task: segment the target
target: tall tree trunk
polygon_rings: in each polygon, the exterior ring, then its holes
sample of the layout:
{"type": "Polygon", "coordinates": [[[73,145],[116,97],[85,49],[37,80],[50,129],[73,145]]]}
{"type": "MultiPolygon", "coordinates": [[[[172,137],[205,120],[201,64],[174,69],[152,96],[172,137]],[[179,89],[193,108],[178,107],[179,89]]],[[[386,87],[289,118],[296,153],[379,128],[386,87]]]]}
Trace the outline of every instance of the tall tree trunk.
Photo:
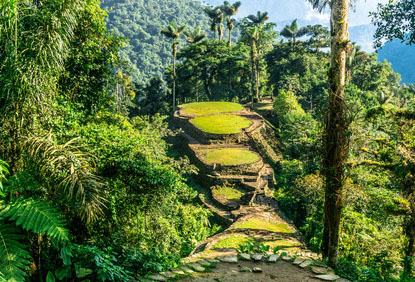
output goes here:
{"type": "Polygon", "coordinates": [[[172,103],[173,109],[173,114],[174,114],[176,107],[176,62],[177,50],[178,42],[173,42],[173,90],[172,88],[173,95],[173,99],[172,103]]]}
{"type": "Polygon", "coordinates": [[[223,26],[220,24],[218,24],[218,32],[219,40],[222,40],[223,38],[223,26]]]}
{"type": "Polygon", "coordinates": [[[232,34],[232,30],[233,29],[229,28],[228,41],[228,46],[231,47],[232,45],[232,37],[231,39],[232,34]]]}
{"type": "Polygon", "coordinates": [[[251,99],[252,105],[254,101],[255,89],[255,82],[256,78],[255,71],[255,63],[254,58],[255,60],[254,49],[254,41],[252,41],[251,52],[251,99]]]}
{"type": "Polygon", "coordinates": [[[259,99],[259,55],[256,41],[253,42],[254,46],[254,65],[255,83],[255,96],[257,100],[258,103],[259,99]]]}
{"type": "Polygon", "coordinates": [[[346,114],[344,95],[346,64],[346,53],[349,42],[348,39],[348,22],[349,0],[333,0],[331,8],[331,34],[332,38],[331,49],[331,66],[329,72],[329,82],[330,88],[328,102],[328,110],[325,124],[323,169],[326,180],[325,187],[324,225],[323,242],[322,247],[323,257],[327,258],[330,266],[336,266],[338,258],[339,228],[343,201],[344,165],[348,151],[348,144],[346,114]]]}
{"type": "Polygon", "coordinates": [[[404,277],[413,277],[414,271],[413,267],[415,255],[415,201],[413,189],[412,184],[412,180],[407,187],[407,193],[406,198],[409,199],[410,205],[410,213],[406,219],[404,230],[404,232],[406,239],[406,245],[404,251],[404,277]]]}

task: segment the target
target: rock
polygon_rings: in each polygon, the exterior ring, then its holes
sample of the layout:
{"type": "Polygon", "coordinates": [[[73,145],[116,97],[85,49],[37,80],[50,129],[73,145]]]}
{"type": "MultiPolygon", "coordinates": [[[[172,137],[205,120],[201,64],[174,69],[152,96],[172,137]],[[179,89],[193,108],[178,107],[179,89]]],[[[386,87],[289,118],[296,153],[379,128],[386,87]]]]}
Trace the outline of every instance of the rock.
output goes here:
{"type": "Polygon", "coordinates": [[[323,263],[319,262],[315,262],[314,261],[313,266],[323,267],[327,268],[327,265],[323,263]]]}
{"type": "Polygon", "coordinates": [[[290,261],[292,258],[289,256],[284,256],[283,255],[282,260],[286,261],[290,261]]]}
{"type": "Polygon", "coordinates": [[[216,264],[220,262],[221,261],[214,259],[206,259],[206,261],[211,262],[209,263],[216,264]]]}
{"type": "Polygon", "coordinates": [[[188,274],[193,273],[195,272],[193,270],[186,266],[179,266],[180,269],[184,272],[188,274]]]}
{"type": "Polygon", "coordinates": [[[161,272],[160,274],[168,278],[175,278],[176,276],[175,274],[169,271],[164,271],[166,272],[161,272]]]}
{"type": "Polygon", "coordinates": [[[238,261],[238,260],[237,256],[233,255],[228,255],[230,256],[219,257],[218,259],[223,262],[230,263],[237,263],[238,261]]]}
{"type": "Polygon", "coordinates": [[[305,268],[311,265],[313,262],[312,260],[306,260],[300,264],[299,267],[304,268],[305,268]]]}
{"type": "Polygon", "coordinates": [[[143,282],[153,282],[153,280],[145,279],[147,278],[142,278],[138,281],[143,282]]]}
{"type": "Polygon", "coordinates": [[[200,265],[196,263],[190,263],[186,265],[190,267],[194,270],[198,272],[204,272],[205,270],[205,268],[200,265]]]}
{"type": "Polygon", "coordinates": [[[312,272],[319,275],[323,274],[327,274],[328,270],[326,267],[312,266],[311,268],[312,272]]]}
{"type": "Polygon", "coordinates": [[[248,254],[241,254],[237,255],[243,260],[250,261],[251,260],[251,256],[248,254]]]}
{"type": "Polygon", "coordinates": [[[240,272],[251,272],[251,269],[247,267],[241,267],[240,270],[240,272]]]}
{"type": "Polygon", "coordinates": [[[336,280],[336,282],[351,282],[351,281],[343,278],[339,278],[341,279],[336,280]]]}
{"type": "Polygon", "coordinates": [[[153,274],[149,276],[150,279],[156,281],[165,282],[168,280],[165,277],[159,274],[153,274]]]}
{"type": "Polygon", "coordinates": [[[257,273],[261,273],[264,271],[262,269],[258,267],[254,267],[252,270],[252,272],[257,273]]]}
{"type": "Polygon", "coordinates": [[[174,268],[170,269],[171,272],[177,275],[183,275],[187,274],[185,272],[178,268],[174,268]]]}
{"type": "Polygon", "coordinates": [[[203,267],[208,268],[208,267],[212,267],[213,265],[213,263],[211,263],[205,260],[201,260],[201,261],[196,262],[203,267]]]}
{"type": "Polygon", "coordinates": [[[280,257],[280,255],[271,255],[268,259],[267,261],[270,262],[276,262],[280,257]]]}
{"type": "Polygon", "coordinates": [[[298,265],[299,265],[305,261],[305,259],[301,258],[296,258],[293,263],[293,264],[298,265]]]}
{"type": "Polygon", "coordinates": [[[251,254],[251,256],[250,256],[252,260],[257,262],[262,260],[263,256],[262,254],[251,254]]]}
{"type": "Polygon", "coordinates": [[[339,279],[340,279],[340,277],[336,275],[318,275],[313,277],[317,278],[321,280],[328,281],[335,281],[339,279]]]}

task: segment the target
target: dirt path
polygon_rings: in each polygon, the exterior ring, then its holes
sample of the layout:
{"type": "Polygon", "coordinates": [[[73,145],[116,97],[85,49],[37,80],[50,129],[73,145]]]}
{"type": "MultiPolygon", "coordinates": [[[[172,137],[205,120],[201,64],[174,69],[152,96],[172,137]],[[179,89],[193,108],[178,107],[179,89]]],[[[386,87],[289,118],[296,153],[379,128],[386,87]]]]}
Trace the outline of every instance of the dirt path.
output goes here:
{"type": "Polygon", "coordinates": [[[263,262],[259,263],[247,262],[239,262],[238,264],[224,263],[218,264],[216,268],[212,269],[213,272],[198,274],[179,280],[185,282],[189,281],[198,282],[266,282],[270,281],[289,282],[316,282],[321,280],[312,277],[316,275],[309,270],[301,269],[293,264],[282,261],[278,261],[277,263],[271,264],[263,262]],[[260,267],[262,271],[261,273],[247,272],[241,272],[241,270],[251,270],[256,267],[260,267]]]}
{"type": "Polygon", "coordinates": [[[342,282],[348,281],[334,275],[328,267],[317,262],[318,255],[309,251],[302,242],[301,236],[292,223],[284,217],[278,208],[278,203],[272,198],[274,177],[274,172],[271,165],[267,163],[264,159],[278,161],[278,155],[272,148],[263,134],[266,130],[267,125],[260,115],[246,110],[233,114],[244,116],[252,121],[252,126],[242,131],[241,136],[218,136],[206,134],[193,128],[189,120],[193,117],[178,111],[175,115],[178,126],[185,130],[181,137],[181,142],[185,142],[189,158],[200,170],[199,181],[204,191],[209,191],[200,197],[205,206],[230,225],[226,230],[206,240],[198,245],[189,257],[182,260],[183,265],[169,271],[149,276],[150,280],[143,279],[140,281],[167,281],[172,279],[180,281],[253,282],[279,281],[284,282],[321,281],[321,280],[342,282]],[[227,147],[232,148],[249,148],[261,155],[262,161],[258,162],[258,166],[253,165],[227,166],[223,164],[209,164],[204,161],[198,150],[207,148],[214,149],[227,147]],[[231,185],[237,185],[244,194],[238,198],[226,198],[226,192],[218,197],[211,185],[231,185]],[[268,254],[237,254],[238,247],[249,244],[270,246],[268,254]]]}

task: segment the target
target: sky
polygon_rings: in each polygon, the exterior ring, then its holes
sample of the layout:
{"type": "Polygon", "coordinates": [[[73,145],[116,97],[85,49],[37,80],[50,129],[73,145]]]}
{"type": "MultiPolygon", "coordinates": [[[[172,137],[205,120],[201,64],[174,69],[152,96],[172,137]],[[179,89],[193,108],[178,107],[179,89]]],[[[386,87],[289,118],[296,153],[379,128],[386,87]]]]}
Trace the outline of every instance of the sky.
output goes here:
{"type": "MultiPolygon", "coordinates": [[[[380,3],[384,4],[388,2],[388,0],[380,0],[382,1],[374,0],[360,0],[356,3],[356,7],[352,9],[349,14],[350,18],[350,26],[364,25],[370,23],[369,12],[376,10],[378,4],[380,3]]],[[[313,20],[313,19],[322,23],[328,24],[329,20],[329,13],[320,14],[312,9],[311,5],[307,3],[308,7],[306,18],[313,20]]]]}
{"type": "MultiPolygon", "coordinates": [[[[310,4],[304,0],[239,0],[243,3],[239,15],[237,16],[242,17],[255,13],[259,10],[263,12],[268,12],[270,16],[270,20],[274,22],[282,22],[290,20],[297,19],[309,22],[310,24],[317,23],[328,25],[329,21],[329,13],[321,14],[313,10],[310,4]]],[[[356,4],[356,8],[350,12],[350,26],[354,26],[368,24],[370,23],[369,12],[371,11],[375,11],[378,3],[387,3],[389,0],[358,0],[356,4]]],[[[223,0],[204,0],[203,2],[213,5],[219,5],[223,3],[223,0]]],[[[227,0],[232,3],[237,0],[227,0]]]]}

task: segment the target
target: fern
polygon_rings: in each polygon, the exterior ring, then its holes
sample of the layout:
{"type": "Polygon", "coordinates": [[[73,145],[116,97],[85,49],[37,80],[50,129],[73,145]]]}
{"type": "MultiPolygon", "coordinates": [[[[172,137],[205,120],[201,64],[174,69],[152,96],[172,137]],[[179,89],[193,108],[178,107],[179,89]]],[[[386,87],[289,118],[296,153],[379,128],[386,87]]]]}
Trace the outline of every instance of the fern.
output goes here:
{"type": "Polygon", "coordinates": [[[0,271],[1,269],[0,281],[16,282],[25,281],[25,277],[27,276],[26,271],[30,262],[30,256],[27,250],[27,246],[19,242],[18,240],[24,237],[19,229],[15,225],[11,224],[5,224],[0,221],[0,271]]]}
{"type": "Polygon", "coordinates": [[[66,223],[62,218],[57,208],[45,202],[31,198],[27,199],[21,197],[13,202],[8,203],[2,211],[0,211],[0,216],[5,217],[12,221],[16,221],[16,225],[21,227],[25,230],[31,231],[37,234],[45,232],[48,237],[55,243],[66,244],[69,240],[69,231],[64,227],[66,223]]]}

